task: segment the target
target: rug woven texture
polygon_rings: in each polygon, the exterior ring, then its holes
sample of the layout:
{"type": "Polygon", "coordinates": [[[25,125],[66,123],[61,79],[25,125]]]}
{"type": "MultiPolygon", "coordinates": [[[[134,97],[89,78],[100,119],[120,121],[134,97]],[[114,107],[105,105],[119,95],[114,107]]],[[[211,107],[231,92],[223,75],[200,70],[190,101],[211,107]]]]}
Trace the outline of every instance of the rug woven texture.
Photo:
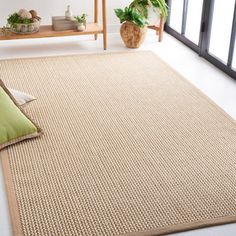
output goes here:
{"type": "Polygon", "coordinates": [[[236,123],[204,95],[153,54],[149,52],[136,52],[134,53],[122,53],[13,60],[0,61],[0,76],[7,86],[32,94],[38,99],[23,108],[43,130],[45,134],[40,138],[23,142],[8,149],[9,164],[17,202],[23,236],[120,235],[140,232],[144,235],[153,234],[157,235],[177,231],[178,226],[183,229],[200,227],[210,221],[213,225],[227,221],[227,216],[236,219],[236,123]]]}

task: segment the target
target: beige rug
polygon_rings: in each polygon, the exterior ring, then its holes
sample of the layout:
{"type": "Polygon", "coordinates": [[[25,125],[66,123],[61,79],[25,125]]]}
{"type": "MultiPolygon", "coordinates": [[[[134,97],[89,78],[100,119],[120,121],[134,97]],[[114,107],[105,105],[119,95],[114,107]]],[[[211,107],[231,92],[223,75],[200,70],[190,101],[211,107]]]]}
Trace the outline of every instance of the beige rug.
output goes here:
{"type": "Polygon", "coordinates": [[[0,76],[8,86],[33,94],[39,99],[25,107],[30,116],[42,127],[45,133],[41,138],[16,145],[1,153],[8,192],[13,226],[15,235],[33,236],[122,235],[157,235],[231,222],[236,222],[236,127],[235,122],[200,92],[187,82],[167,65],[150,52],[139,52],[135,53],[124,53],[0,61],[0,76]]]}

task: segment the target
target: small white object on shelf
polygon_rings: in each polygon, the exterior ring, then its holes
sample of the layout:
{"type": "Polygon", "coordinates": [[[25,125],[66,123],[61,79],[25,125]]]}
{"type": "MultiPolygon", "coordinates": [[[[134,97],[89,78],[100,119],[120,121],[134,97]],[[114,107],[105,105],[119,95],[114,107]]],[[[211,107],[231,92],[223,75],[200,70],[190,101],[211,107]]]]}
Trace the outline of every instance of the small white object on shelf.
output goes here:
{"type": "Polygon", "coordinates": [[[68,20],[72,20],[73,16],[72,17],[72,13],[70,9],[70,4],[69,6],[68,4],[67,9],[65,13],[65,19],[68,20]]]}
{"type": "Polygon", "coordinates": [[[77,29],[80,33],[81,32],[85,31],[86,27],[84,24],[85,23],[78,23],[77,25],[77,29]]]}

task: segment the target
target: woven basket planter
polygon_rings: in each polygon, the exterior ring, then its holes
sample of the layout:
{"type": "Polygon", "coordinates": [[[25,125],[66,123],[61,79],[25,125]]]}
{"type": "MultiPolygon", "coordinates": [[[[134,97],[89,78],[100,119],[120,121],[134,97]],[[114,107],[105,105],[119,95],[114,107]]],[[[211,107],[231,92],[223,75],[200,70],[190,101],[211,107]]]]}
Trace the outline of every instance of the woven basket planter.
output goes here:
{"type": "Polygon", "coordinates": [[[125,22],[121,25],[120,32],[121,36],[127,48],[138,48],[143,42],[145,38],[147,31],[147,27],[141,28],[135,24],[131,22],[125,22]]]}
{"type": "Polygon", "coordinates": [[[41,21],[37,21],[37,22],[26,24],[15,24],[11,26],[11,32],[18,34],[26,35],[27,34],[33,34],[38,32],[39,30],[41,21]]]}

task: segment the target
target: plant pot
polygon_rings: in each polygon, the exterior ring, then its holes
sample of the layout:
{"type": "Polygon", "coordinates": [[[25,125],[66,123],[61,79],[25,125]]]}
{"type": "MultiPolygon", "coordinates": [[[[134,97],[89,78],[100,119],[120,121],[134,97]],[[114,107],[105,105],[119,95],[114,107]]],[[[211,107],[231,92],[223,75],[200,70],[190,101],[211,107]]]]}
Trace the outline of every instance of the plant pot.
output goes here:
{"type": "Polygon", "coordinates": [[[86,30],[86,22],[82,22],[84,23],[77,23],[77,30],[80,32],[82,32],[86,30]]]}
{"type": "Polygon", "coordinates": [[[142,28],[135,24],[131,22],[125,22],[121,25],[120,32],[121,36],[127,48],[139,48],[140,46],[143,42],[145,38],[147,31],[147,27],[142,28]]]}

